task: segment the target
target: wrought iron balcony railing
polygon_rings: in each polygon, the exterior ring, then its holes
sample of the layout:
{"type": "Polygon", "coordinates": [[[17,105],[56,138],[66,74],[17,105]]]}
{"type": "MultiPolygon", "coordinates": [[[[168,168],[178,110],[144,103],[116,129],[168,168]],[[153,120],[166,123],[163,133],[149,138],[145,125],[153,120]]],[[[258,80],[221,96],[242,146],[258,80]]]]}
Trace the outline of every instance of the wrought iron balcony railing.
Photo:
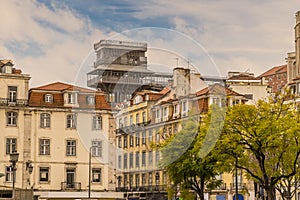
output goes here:
{"type": "Polygon", "coordinates": [[[61,182],[61,190],[81,190],[81,183],[79,182],[68,183],[66,182],[61,182]]]}
{"type": "Polygon", "coordinates": [[[8,98],[0,98],[0,106],[24,106],[28,105],[28,100],[26,99],[20,99],[12,100],[8,98]]]}
{"type": "MultiPolygon", "coordinates": [[[[246,183],[238,183],[237,188],[238,186],[238,190],[246,190],[246,183]]],[[[235,190],[236,188],[236,184],[235,183],[231,183],[230,186],[230,190],[235,190]]]]}

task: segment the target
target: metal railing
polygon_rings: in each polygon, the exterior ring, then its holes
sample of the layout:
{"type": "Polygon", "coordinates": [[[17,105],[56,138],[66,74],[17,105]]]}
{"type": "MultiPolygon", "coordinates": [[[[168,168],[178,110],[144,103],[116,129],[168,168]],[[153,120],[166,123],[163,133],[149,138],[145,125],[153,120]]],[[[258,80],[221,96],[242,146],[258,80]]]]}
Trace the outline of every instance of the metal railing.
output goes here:
{"type": "Polygon", "coordinates": [[[68,183],[66,182],[61,182],[61,190],[81,190],[81,183],[79,182],[68,183]]]}
{"type": "Polygon", "coordinates": [[[153,185],[149,186],[143,186],[127,187],[117,187],[116,190],[118,192],[150,192],[154,191],[161,192],[165,192],[167,189],[167,185],[153,185]]]}
{"type": "MultiPolygon", "coordinates": [[[[238,190],[246,190],[246,183],[238,183],[237,188],[238,186],[238,190]]],[[[235,190],[236,188],[236,184],[235,183],[231,183],[230,186],[230,190],[235,190]]]]}
{"type": "Polygon", "coordinates": [[[0,98],[0,106],[24,106],[28,105],[28,100],[26,99],[19,99],[13,100],[13,101],[8,98],[0,98]]]}

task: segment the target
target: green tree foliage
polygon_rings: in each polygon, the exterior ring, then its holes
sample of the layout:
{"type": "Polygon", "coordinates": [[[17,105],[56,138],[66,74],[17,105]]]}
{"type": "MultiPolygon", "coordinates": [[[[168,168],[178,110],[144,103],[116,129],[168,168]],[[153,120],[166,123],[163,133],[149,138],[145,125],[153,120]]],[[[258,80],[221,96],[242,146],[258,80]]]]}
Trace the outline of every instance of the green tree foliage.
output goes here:
{"type": "Polygon", "coordinates": [[[218,149],[226,157],[228,162],[234,163],[237,161],[237,167],[245,171],[249,177],[263,186],[267,194],[269,200],[275,200],[275,186],[281,181],[293,177],[296,173],[297,164],[300,152],[300,146],[299,142],[300,136],[299,115],[295,110],[293,104],[286,102],[287,95],[282,95],[267,101],[260,101],[255,105],[238,105],[231,108],[227,113],[223,132],[221,140],[219,140],[218,149]]]}
{"type": "Polygon", "coordinates": [[[162,154],[161,166],[165,168],[169,176],[175,185],[179,184],[183,188],[192,190],[197,193],[201,200],[204,200],[205,187],[209,189],[213,189],[221,185],[222,181],[215,178],[221,173],[218,169],[222,168],[218,164],[218,155],[213,153],[212,152],[217,139],[216,135],[220,135],[223,124],[224,116],[221,111],[212,109],[216,113],[210,112],[208,116],[204,118],[205,120],[201,122],[201,127],[197,121],[192,119],[182,122],[182,130],[166,139],[163,143],[162,143],[155,147],[160,149],[162,154]]]}

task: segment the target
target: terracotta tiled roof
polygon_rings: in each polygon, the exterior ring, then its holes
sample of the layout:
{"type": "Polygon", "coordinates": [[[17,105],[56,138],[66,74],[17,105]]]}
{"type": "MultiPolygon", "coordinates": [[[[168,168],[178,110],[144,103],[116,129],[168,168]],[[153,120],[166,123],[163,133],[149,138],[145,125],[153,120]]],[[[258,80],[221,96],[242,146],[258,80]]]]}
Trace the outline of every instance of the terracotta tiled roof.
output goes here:
{"type": "Polygon", "coordinates": [[[257,77],[260,78],[272,75],[279,73],[286,73],[287,71],[287,65],[285,64],[286,65],[276,66],[274,67],[265,72],[259,76],[257,77]]]}
{"type": "Polygon", "coordinates": [[[93,90],[72,85],[64,83],[58,82],[54,83],[53,83],[35,88],[30,89],[29,96],[29,105],[31,106],[44,107],[58,107],[63,108],[61,107],[66,107],[64,103],[64,99],[63,95],[64,91],[72,91],[74,90],[79,92],[78,97],[78,103],[80,108],[95,109],[109,110],[113,109],[111,107],[106,100],[104,93],[99,91],[93,90]],[[44,97],[44,95],[49,93],[54,95],[53,96],[53,102],[49,103],[50,102],[45,102],[44,97]],[[90,96],[94,96],[95,98],[95,104],[89,105],[86,98],[90,96]]]}
{"type": "Polygon", "coordinates": [[[226,95],[242,96],[244,96],[228,88],[226,88],[223,86],[219,84],[213,84],[215,85],[211,85],[197,92],[196,91],[196,96],[198,96],[210,94],[222,94],[226,93],[226,95]]]}
{"type": "Polygon", "coordinates": [[[165,87],[164,89],[159,92],[159,94],[163,94],[163,95],[169,92],[171,89],[170,87],[165,87]]]}
{"type": "Polygon", "coordinates": [[[93,90],[76,86],[60,82],[56,82],[54,83],[53,83],[42,86],[36,88],[32,88],[32,90],[41,90],[56,91],[73,90],[79,91],[82,92],[94,93],[98,91],[94,90],[93,90]]]}

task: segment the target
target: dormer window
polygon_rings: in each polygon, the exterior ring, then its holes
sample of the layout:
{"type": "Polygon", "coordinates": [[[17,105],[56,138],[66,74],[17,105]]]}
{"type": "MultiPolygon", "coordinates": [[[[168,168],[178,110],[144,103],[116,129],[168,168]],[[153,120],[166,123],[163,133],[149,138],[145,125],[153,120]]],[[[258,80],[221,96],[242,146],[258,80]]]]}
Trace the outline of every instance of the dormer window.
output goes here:
{"type": "Polygon", "coordinates": [[[142,96],[139,95],[135,97],[134,100],[134,104],[137,104],[143,101],[143,100],[142,96]]]}
{"type": "Polygon", "coordinates": [[[77,102],[77,97],[76,99],[77,95],[74,93],[68,93],[68,103],[71,104],[76,104],[77,102]]]}
{"type": "Polygon", "coordinates": [[[93,96],[88,96],[87,99],[87,104],[90,105],[95,105],[95,97],[93,96]]]}
{"type": "Polygon", "coordinates": [[[53,101],[53,95],[51,94],[46,94],[45,97],[45,102],[48,103],[52,103],[53,101]]]}

